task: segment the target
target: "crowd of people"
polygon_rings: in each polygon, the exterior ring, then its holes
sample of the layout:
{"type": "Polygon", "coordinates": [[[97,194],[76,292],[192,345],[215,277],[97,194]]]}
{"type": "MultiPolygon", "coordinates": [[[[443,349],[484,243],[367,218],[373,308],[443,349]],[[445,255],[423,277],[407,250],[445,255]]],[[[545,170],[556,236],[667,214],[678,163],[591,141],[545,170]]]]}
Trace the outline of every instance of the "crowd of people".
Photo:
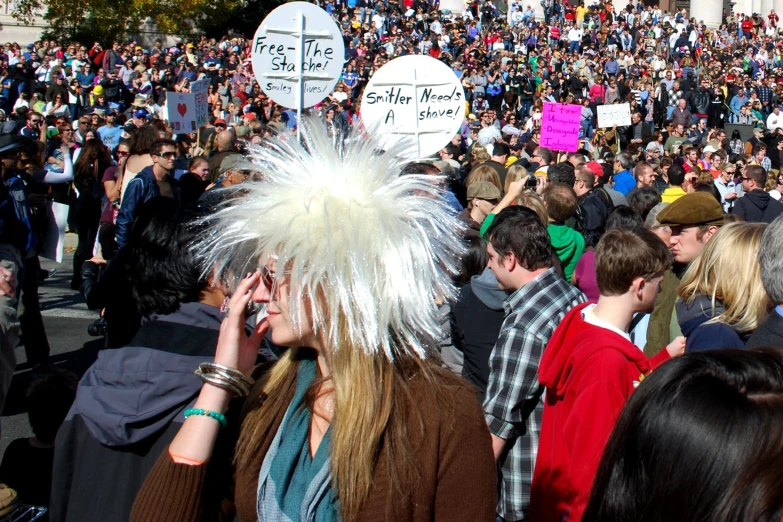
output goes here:
{"type": "Polygon", "coordinates": [[[10,385],[20,333],[35,380],[26,392],[33,437],[12,442],[0,463],[0,478],[23,503],[49,507],[49,520],[308,520],[623,521],[783,519],[783,267],[783,37],[777,13],[725,13],[720,28],[643,3],[622,6],[541,0],[545,16],[537,19],[532,5],[510,3],[505,14],[490,0],[473,1],[459,14],[427,1],[320,1],[342,31],[346,50],[344,70],[333,92],[304,115],[276,104],[263,92],[251,64],[251,40],[242,37],[85,45],[48,41],[0,48],[0,156],[4,183],[0,201],[0,408],[10,385]],[[467,101],[461,128],[432,158],[411,158],[403,145],[380,152],[360,119],[363,88],[378,69],[396,56],[425,54],[450,66],[463,85],[467,101]],[[67,228],[78,236],[71,286],[97,315],[90,330],[105,337],[105,348],[81,378],[51,365],[37,287],[49,275],[38,262],[49,227],[49,201],[69,206],[67,228]],[[188,92],[192,82],[208,79],[209,123],[192,134],[175,134],[167,120],[167,92],[188,92]],[[575,153],[541,147],[544,101],[581,105],[581,129],[575,153]],[[628,103],[631,119],[628,126],[599,127],[598,106],[628,103]]]}

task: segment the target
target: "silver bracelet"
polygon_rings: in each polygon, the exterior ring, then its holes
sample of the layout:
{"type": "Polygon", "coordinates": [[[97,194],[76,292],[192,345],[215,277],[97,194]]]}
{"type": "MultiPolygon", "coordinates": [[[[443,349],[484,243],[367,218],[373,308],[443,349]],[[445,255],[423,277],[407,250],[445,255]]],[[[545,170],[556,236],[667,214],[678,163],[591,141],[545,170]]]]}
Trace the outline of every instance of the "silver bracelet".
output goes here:
{"type": "Polygon", "coordinates": [[[237,380],[229,379],[221,375],[215,374],[216,373],[208,374],[204,373],[197,369],[194,373],[204,382],[233,393],[240,397],[246,397],[249,393],[249,388],[243,383],[237,380]]]}
{"type": "Polygon", "coordinates": [[[216,373],[221,370],[228,377],[241,381],[251,387],[255,381],[241,372],[237,370],[215,362],[204,362],[199,365],[199,369],[205,374],[216,373]]]}

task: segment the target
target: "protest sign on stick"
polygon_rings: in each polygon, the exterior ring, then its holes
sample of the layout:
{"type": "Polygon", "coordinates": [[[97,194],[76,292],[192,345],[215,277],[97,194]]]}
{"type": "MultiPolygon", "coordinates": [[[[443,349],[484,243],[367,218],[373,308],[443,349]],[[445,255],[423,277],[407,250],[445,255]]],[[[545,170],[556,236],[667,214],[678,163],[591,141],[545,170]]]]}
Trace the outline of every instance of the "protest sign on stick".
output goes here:
{"type": "Polygon", "coordinates": [[[435,153],[447,144],[459,130],[464,120],[465,110],[465,93],[459,80],[451,69],[440,61],[427,56],[411,55],[397,58],[389,62],[375,73],[364,90],[361,107],[362,120],[367,129],[375,133],[385,147],[402,140],[410,138],[419,158],[435,153]]]}
{"type": "Polygon", "coordinates": [[[598,128],[602,128],[613,127],[614,125],[621,126],[626,126],[631,125],[631,120],[630,107],[629,103],[620,104],[602,105],[597,106],[597,124],[598,128]]]}
{"type": "Polygon", "coordinates": [[[209,80],[202,80],[190,83],[190,92],[168,92],[166,97],[167,117],[175,134],[197,133],[199,129],[208,123],[208,100],[207,100],[209,80]]]}
{"type": "Polygon", "coordinates": [[[314,4],[303,2],[291,2],[279,6],[268,15],[256,31],[252,44],[251,59],[255,76],[262,90],[275,102],[284,107],[296,109],[301,118],[303,108],[311,107],[323,100],[334,88],[342,72],[344,61],[344,45],[341,31],[328,13],[314,4]]]}
{"type": "Polygon", "coordinates": [[[574,152],[578,149],[578,145],[581,117],[581,105],[575,105],[544,102],[541,129],[541,139],[539,145],[553,150],[570,152],[574,152]]]}

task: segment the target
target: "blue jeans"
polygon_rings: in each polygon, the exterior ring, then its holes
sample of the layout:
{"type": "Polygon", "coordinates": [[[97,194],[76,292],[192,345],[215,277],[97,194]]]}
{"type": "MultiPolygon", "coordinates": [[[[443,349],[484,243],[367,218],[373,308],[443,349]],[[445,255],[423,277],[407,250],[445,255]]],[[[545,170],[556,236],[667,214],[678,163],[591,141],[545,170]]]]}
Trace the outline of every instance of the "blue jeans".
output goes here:
{"type": "Polygon", "coordinates": [[[570,41],[569,46],[569,54],[579,50],[579,42],[577,41],[570,41]]]}

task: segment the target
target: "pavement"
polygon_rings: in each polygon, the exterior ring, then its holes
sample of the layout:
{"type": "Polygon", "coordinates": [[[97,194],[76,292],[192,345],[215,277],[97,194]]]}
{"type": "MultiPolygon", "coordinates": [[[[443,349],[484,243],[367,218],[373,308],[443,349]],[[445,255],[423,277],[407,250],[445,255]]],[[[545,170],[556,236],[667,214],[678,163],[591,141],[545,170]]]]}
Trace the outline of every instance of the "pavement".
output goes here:
{"type": "MultiPolygon", "coordinates": [[[[66,251],[61,264],[41,258],[42,269],[56,268],[58,273],[40,284],[39,293],[43,319],[51,350],[50,355],[50,364],[73,371],[80,377],[97,356],[97,352],[103,346],[103,337],[90,337],[87,332],[87,328],[98,316],[97,311],[88,310],[79,292],[70,289],[69,285],[72,274],[72,249],[75,245],[75,237],[69,234],[66,237],[66,251]]],[[[0,445],[0,457],[12,440],[22,437],[28,437],[32,435],[27,419],[24,394],[32,379],[31,368],[27,365],[23,344],[16,351],[17,367],[0,421],[1,430],[0,445]]]]}

